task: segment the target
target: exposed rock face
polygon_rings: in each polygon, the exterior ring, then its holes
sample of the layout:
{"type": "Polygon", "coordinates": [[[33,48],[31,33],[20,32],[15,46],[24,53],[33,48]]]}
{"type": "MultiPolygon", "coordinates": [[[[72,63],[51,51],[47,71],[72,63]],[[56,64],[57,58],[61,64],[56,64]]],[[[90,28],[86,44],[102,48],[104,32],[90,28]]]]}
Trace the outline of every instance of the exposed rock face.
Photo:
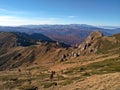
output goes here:
{"type": "Polygon", "coordinates": [[[65,57],[68,57],[64,54],[63,54],[61,60],[62,61],[64,61],[68,59],[65,57]]]}
{"type": "Polygon", "coordinates": [[[96,39],[97,39],[104,36],[100,31],[94,31],[96,32],[92,32],[82,44],[80,44],[78,48],[79,48],[81,52],[91,53],[92,52],[96,52],[98,47],[96,44],[96,39]]]}
{"type": "Polygon", "coordinates": [[[98,31],[94,31],[96,32],[92,32],[90,35],[90,36],[87,37],[91,40],[94,40],[100,37],[104,36],[102,32],[98,31]]]}
{"type": "Polygon", "coordinates": [[[81,54],[75,52],[72,52],[72,57],[77,57],[81,54]]]}

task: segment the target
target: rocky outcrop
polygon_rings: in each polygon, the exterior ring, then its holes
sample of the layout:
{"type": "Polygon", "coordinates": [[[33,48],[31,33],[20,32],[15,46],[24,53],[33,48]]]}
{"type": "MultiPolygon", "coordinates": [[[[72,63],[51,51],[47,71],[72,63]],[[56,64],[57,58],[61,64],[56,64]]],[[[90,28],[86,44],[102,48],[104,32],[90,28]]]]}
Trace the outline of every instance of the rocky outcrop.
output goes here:
{"type": "Polygon", "coordinates": [[[98,45],[96,45],[96,40],[99,38],[105,36],[99,31],[94,31],[96,32],[92,32],[83,43],[78,46],[78,48],[79,48],[81,52],[89,53],[96,52],[97,51],[98,45]]]}

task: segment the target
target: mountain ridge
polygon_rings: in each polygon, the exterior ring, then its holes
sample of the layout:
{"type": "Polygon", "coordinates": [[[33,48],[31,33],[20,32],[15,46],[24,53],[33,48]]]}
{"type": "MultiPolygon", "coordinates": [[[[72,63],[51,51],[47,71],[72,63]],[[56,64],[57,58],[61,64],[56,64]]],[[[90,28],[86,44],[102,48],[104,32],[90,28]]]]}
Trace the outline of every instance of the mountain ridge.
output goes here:
{"type": "Polygon", "coordinates": [[[16,32],[23,32],[28,34],[37,33],[41,33],[50,38],[56,41],[58,41],[71,45],[76,46],[74,45],[82,43],[89,34],[93,31],[99,30],[100,31],[106,35],[108,36],[118,33],[120,33],[120,28],[112,29],[106,29],[90,25],[82,24],[72,24],[68,25],[32,25],[31,27],[31,25],[15,27],[0,27],[0,31],[6,31],[11,32],[9,31],[16,32]]]}

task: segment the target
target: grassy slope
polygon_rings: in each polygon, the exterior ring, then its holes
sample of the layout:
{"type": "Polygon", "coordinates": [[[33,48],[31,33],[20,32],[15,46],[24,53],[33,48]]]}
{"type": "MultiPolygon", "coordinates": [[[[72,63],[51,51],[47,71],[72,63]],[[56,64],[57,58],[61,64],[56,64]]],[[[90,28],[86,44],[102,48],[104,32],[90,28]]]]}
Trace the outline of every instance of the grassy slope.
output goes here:
{"type": "Polygon", "coordinates": [[[118,49],[113,51],[116,51],[116,53],[120,53],[120,34],[116,34],[118,35],[114,35],[110,37],[102,37],[97,39],[97,44],[99,47],[97,53],[104,53],[102,54],[106,53],[110,53],[108,52],[113,49],[118,49]]]}
{"type": "Polygon", "coordinates": [[[72,68],[68,70],[65,72],[63,73],[68,74],[72,74],[70,75],[76,74],[80,74],[84,76],[85,75],[86,75],[90,76],[88,75],[99,74],[112,73],[116,72],[120,72],[120,64],[119,66],[120,61],[120,57],[112,59],[110,59],[102,61],[89,64],[90,65],[83,66],[72,68]]]}

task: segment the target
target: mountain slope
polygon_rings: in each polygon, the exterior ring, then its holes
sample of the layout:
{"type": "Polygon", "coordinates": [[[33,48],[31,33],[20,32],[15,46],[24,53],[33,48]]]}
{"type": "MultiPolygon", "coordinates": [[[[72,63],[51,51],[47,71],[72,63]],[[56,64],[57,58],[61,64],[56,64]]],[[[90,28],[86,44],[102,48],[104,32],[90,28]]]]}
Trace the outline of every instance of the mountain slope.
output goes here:
{"type": "Polygon", "coordinates": [[[76,57],[81,56],[86,54],[101,53],[107,53],[111,52],[114,53],[118,53],[120,48],[120,38],[119,40],[120,34],[115,35],[108,37],[103,35],[101,32],[97,31],[96,32],[92,32],[88,38],[83,43],[79,45],[79,47],[74,49],[74,48],[68,46],[62,43],[57,42],[49,42],[49,43],[45,41],[43,42],[38,42],[41,44],[36,44],[36,40],[26,37],[28,38],[25,38],[23,33],[19,34],[20,41],[17,37],[19,37],[15,35],[17,34],[9,33],[1,33],[0,35],[1,39],[0,58],[0,67],[1,69],[10,68],[15,68],[21,66],[31,65],[31,64],[36,62],[40,64],[43,63],[47,63],[52,62],[50,63],[57,62],[63,59],[70,60],[74,57],[76,57]],[[20,44],[21,41],[22,44],[20,44]],[[9,42],[8,40],[9,37],[9,42]],[[20,42],[18,42],[19,40],[20,42]],[[24,47],[25,46],[27,47],[24,47]]]}
{"type": "Polygon", "coordinates": [[[46,62],[50,62],[56,60],[56,59],[60,60],[60,55],[58,55],[59,51],[66,49],[66,48],[70,46],[63,43],[56,42],[41,34],[33,34],[29,35],[24,33],[11,33],[1,32],[0,35],[0,70],[2,70],[10,68],[16,68],[20,66],[26,66],[31,64],[35,61],[38,61],[38,63],[46,62]],[[36,36],[37,35],[39,36],[36,36]]]}
{"type": "Polygon", "coordinates": [[[7,52],[8,49],[12,48],[17,46],[17,39],[15,35],[11,33],[7,33],[1,32],[0,35],[0,55],[6,52],[7,52]]]}
{"type": "Polygon", "coordinates": [[[83,43],[79,45],[79,48],[82,52],[87,53],[93,53],[91,52],[98,53],[107,53],[112,50],[114,51],[116,48],[116,52],[119,51],[120,45],[120,38],[119,40],[120,34],[118,34],[111,36],[104,36],[101,32],[97,31],[92,33],[91,33],[89,37],[88,35],[88,37],[83,43]]]}
{"type": "MultiPolygon", "coordinates": [[[[7,48],[8,45],[8,49],[4,53],[0,55],[0,87],[1,89],[22,90],[35,90],[35,88],[37,88],[41,90],[58,90],[56,89],[63,90],[80,90],[78,89],[85,90],[102,90],[100,89],[109,90],[119,90],[120,85],[119,81],[120,75],[120,64],[119,66],[120,60],[120,34],[118,34],[111,36],[105,36],[99,31],[95,31],[90,34],[83,43],[78,46],[80,47],[64,47],[58,42],[39,42],[39,44],[34,43],[30,45],[26,46],[16,45],[16,38],[17,40],[16,34],[12,33],[4,33],[0,34],[1,40],[0,38],[1,41],[5,40],[3,44],[1,44],[7,48]],[[10,45],[10,47],[8,43],[10,41],[12,41],[10,45]],[[55,73],[52,78],[52,76],[51,76],[54,71],[55,73]]],[[[35,40],[30,38],[30,40],[28,37],[29,41],[36,41],[36,38],[35,40]]],[[[21,35],[20,35],[23,40],[24,35],[25,34],[21,35]]]]}

